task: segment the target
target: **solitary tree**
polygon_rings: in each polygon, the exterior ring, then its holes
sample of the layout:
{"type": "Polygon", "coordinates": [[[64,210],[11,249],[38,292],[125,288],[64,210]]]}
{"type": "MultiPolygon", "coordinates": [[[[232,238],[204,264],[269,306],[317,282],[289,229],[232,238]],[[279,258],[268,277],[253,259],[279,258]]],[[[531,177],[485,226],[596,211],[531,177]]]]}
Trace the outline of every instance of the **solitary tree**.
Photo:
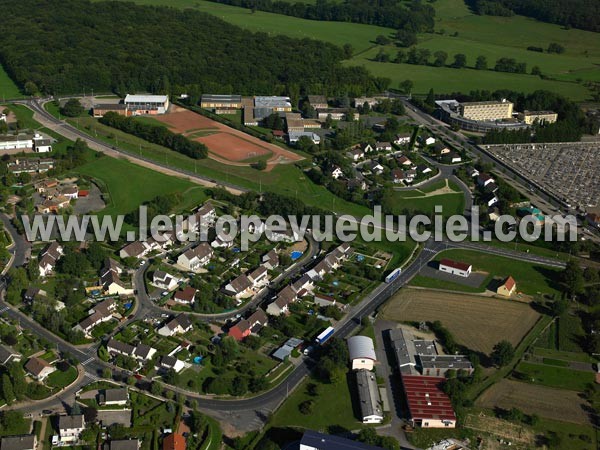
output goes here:
{"type": "Polygon", "coordinates": [[[487,59],[485,56],[482,55],[478,56],[478,57],[476,61],[475,68],[478,70],[487,70],[488,66],[487,59]]]}
{"type": "Polygon", "coordinates": [[[81,104],[79,100],[74,98],[67,100],[67,101],[60,110],[61,114],[70,117],[75,117],[80,116],[84,112],[84,108],[81,104]]]}
{"type": "Polygon", "coordinates": [[[491,356],[492,360],[496,365],[501,367],[506,365],[513,359],[515,352],[514,348],[511,343],[506,340],[502,340],[496,344],[493,348],[491,356]]]}
{"type": "Polygon", "coordinates": [[[454,55],[454,61],[452,65],[452,67],[457,68],[463,68],[466,66],[467,62],[466,55],[465,55],[461,53],[454,55]]]}
{"type": "Polygon", "coordinates": [[[438,67],[442,67],[445,66],[448,56],[448,54],[444,51],[436,51],[434,54],[434,66],[438,67]]]}

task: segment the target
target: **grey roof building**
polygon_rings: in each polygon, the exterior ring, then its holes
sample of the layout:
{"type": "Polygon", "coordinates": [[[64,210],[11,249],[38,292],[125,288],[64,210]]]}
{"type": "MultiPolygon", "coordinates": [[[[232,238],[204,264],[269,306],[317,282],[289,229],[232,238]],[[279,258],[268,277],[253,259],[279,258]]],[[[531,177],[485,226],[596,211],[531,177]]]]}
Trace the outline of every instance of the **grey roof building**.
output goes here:
{"type": "Polygon", "coordinates": [[[34,450],[36,446],[37,441],[35,435],[19,435],[17,436],[9,436],[1,438],[0,447],[3,450],[34,450]]]}
{"type": "Polygon", "coordinates": [[[360,405],[361,417],[363,423],[381,423],[383,420],[383,414],[381,406],[381,401],[375,375],[371,372],[363,369],[356,372],[356,380],[360,405]]]}
{"type": "Polygon", "coordinates": [[[329,435],[310,430],[304,431],[304,433],[300,442],[300,450],[384,450],[380,447],[372,446],[364,443],[336,436],[329,435]]]}

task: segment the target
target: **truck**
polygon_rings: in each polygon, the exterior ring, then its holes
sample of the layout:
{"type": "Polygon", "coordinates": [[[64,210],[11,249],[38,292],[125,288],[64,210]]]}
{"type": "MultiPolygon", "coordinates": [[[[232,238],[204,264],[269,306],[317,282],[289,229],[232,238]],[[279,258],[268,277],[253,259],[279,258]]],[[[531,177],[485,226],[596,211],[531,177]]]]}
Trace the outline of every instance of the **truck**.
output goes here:
{"type": "Polygon", "coordinates": [[[329,327],[327,328],[317,336],[315,340],[316,344],[321,345],[325,343],[334,333],[335,331],[334,327],[329,327]]]}
{"type": "Polygon", "coordinates": [[[385,281],[386,283],[390,283],[395,279],[401,274],[402,270],[401,268],[396,268],[385,277],[385,281]]]}

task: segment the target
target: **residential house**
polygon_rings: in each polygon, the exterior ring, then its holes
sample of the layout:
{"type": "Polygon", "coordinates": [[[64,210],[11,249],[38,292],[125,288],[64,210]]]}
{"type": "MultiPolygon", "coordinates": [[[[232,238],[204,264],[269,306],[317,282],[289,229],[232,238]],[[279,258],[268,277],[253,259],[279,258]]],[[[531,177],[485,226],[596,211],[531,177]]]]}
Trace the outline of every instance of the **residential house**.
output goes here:
{"type": "Polygon", "coordinates": [[[120,278],[120,276],[123,272],[123,268],[114,260],[111,258],[106,258],[103,268],[101,271],[100,284],[103,288],[105,293],[108,295],[130,295],[133,293],[133,289],[127,288],[120,278]]]}
{"type": "Polygon", "coordinates": [[[158,330],[158,334],[169,337],[177,334],[181,334],[186,333],[192,330],[193,326],[187,315],[181,314],[170,320],[162,327],[158,330]]]}
{"type": "Polygon", "coordinates": [[[346,154],[348,158],[349,158],[353,161],[357,161],[363,158],[364,158],[365,154],[363,150],[362,149],[357,147],[357,148],[350,149],[346,154]]]}
{"type": "Polygon", "coordinates": [[[424,164],[421,164],[417,166],[417,171],[423,174],[431,173],[432,171],[432,169],[428,166],[424,164]]]}
{"type": "Polygon", "coordinates": [[[149,246],[144,242],[139,241],[135,241],[126,245],[120,250],[119,255],[123,259],[128,257],[141,258],[147,254],[150,250],[149,246]]]}
{"type": "Polygon", "coordinates": [[[163,371],[173,370],[177,373],[181,372],[187,365],[182,361],[173,356],[164,355],[160,358],[158,370],[165,370],[163,371]]]}
{"type": "Polygon", "coordinates": [[[64,253],[62,246],[58,242],[54,241],[40,254],[39,261],[38,265],[39,269],[40,276],[43,277],[47,276],[52,273],[55,267],[57,262],[64,253]]]}
{"type": "Polygon", "coordinates": [[[516,291],[517,287],[516,282],[512,277],[513,276],[508,276],[498,287],[496,291],[497,294],[506,297],[511,297],[516,291]]]}
{"type": "Polygon", "coordinates": [[[484,187],[491,183],[495,183],[495,179],[493,177],[486,173],[481,173],[477,178],[477,183],[480,187],[484,187]]]}
{"type": "Polygon", "coordinates": [[[176,433],[172,433],[163,438],[163,443],[162,450],[186,450],[186,442],[185,438],[182,434],[176,433]]]}
{"type": "Polygon", "coordinates": [[[375,147],[377,151],[390,151],[393,149],[392,144],[391,142],[381,142],[377,141],[375,147]]]}
{"type": "Polygon", "coordinates": [[[327,109],[328,107],[327,98],[323,95],[308,95],[308,101],[313,109],[327,109]]]}
{"type": "Polygon", "coordinates": [[[432,136],[421,136],[420,138],[420,142],[426,146],[432,145],[436,143],[436,139],[432,136]]]}
{"type": "Polygon", "coordinates": [[[436,144],[435,142],[433,149],[433,153],[438,156],[442,156],[447,154],[451,152],[451,151],[445,144],[441,142],[437,142],[436,144]]]}
{"type": "Polygon", "coordinates": [[[238,300],[245,297],[252,295],[253,282],[250,279],[246,274],[242,274],[237,277],[231,281],[225,286],[224,290],[226,294],[236,298],[238,300]]]}
{"type": "Polygon", "coordinates": [[[56,368],[51,365],[43,359],[36,357],[31,357],[26,363],[24,367],[27,372],[37,381],[43,381],[47,376],[56,371],[56,368]]]}
{"type": "Polygon", "coordinates": [[[118,341],[111,337],[107,344],[107,350],[109,354],[114,355],[118,355],[130,357],[133,356],[134,350],[135,352],[135,347],[129,344],[118,341]]]}
{"type": "Polygon", "coordinates": [[[278,267],[280,263],[278,254],[276,250],[272,248],[267,254],[263,255],[262,260],[263,265],[264,265],[267,269],[272,270],[278,267]]]}
{"type": "Polygon", "coordinates": [[[267,314],[277,316],[289,312],[289,304],[294,302],[297,298],[296,292],[291,285],[288,285],[279,292],[275,301],[269,304],[266,310],[267,314]]]}
{"type": "Polygon", "coordinates": [[[190,286],[176,292],[173,297],[173,300],[177,303],[190,306],[194,304],[196,295],[197,294],[197,290],[190,286]]]}
{"type": "Polygon", "coordinates": [[[12,362],[19,362],[23,356],[11,348],[0,344],[0,365],[6,366],[12,362]]]}
{"type": "Polygon", "coordinates": [[[261,265],[247,275],[252,284],[253,289],[259,289],[263,287],[269,283],[269,277],[267,268],[263,265],[261,265]]]}
{"type": "Polygon", "coordinates": [[[397,158],[396,157],[396,162],[400,165],[402,166],[409,167],[413,165],[412,161],[407,157],[404,155],[402,155],[397,158]]]}
{"type": "Polygon", "coordinates": [[[395,136],[394,144],[399,145],[406,145],[410,143],[412,137],[412,133],[407,132],[405,133],[401,133],[395,136]]]}
{"type": "Polygon", "coordinates": [[[0,445],[0,449],[5,450],[36,450],[37,446],[37,439],[36,435],[30,434],[25,435],[11,436],[6,436],[1,438],[0,445]]]}
{"type": "Polygon", "coordinates": [[[242,340],[253,333],[257,333],[263,327],[267,325],[268,319],[264,311],[259,308],[247,319],[242,319],[228,330],[228,335],[232,337],[238,341],[242,340]]]}
{"type": "Polygon", "coordinates": [[[153,357],[157,352],[157,350],[145,344],[140,343],[136,346],[132,356],[138,360],[147,361],[153,358],[153,357]]]}
{"type": "Polygon", "coordinates": [[[332,169],[331,175],[334,179],[338,179],[344,175],[343,170],[338,166],[334,166],[333,171],[332,169]]]}
{"type": "Polygon", "coordinates": [[[378,161],[374,160],[370,160],[366,165],[367,168],[373,173],[377,175],[383,174],[384,168],[378,161]]]}
{"type": "Polygon", "coordinates": [[[368,186],[365,180],[361,178],[357,177],[353,178],[346,181],[346,186],[349,191],[355,191],[359,190],[363,191],[367,189],[368,186]]]}
{"type": "Polygon", "coordinates": [[[60,443],[73,443],[78,441],[82,432],[85,430],[85,420],[83,414],[77,414],[75,415],[65,415],[59,416],[58,425],[60,443]]]}
{"type": "Polygon", "coordinates": [[[122,406],[127,404],[129,400],[128,388],[114,388],[112,389],[105,389],[101,395],[99,404],[103,406],[122,406]]]}
{"type": "Polygon", "coordinates": [[[189,270],[196,270],[208,264],[214,253],[212,249],[207,243],[202,243],[197,246],[188,250],[180,255],[177,260],[177,264],[189,270]]]}
{"type": "Polygon", "coordinates": [[[480,172],[475,168],[471,166],[470,166],[466,168],[466,173],[469,177],[473,178],[474,177],[478,177],[480,174],[480,172]]]}
{"type": "Polygon", "coordinates": [[[458,163],[462,161],[462,157],[457,153],[455,152],[451,152],[447,154],[445,158],[451,163],[458,163]]]}
{"type": "Polygon", "coordinates": [[[156,270],[153,274],[152,283],[153,285],[166,290],[169,291],[177,287],[180,280],[172,275],[164,271],[160,270],[156,270]]]}

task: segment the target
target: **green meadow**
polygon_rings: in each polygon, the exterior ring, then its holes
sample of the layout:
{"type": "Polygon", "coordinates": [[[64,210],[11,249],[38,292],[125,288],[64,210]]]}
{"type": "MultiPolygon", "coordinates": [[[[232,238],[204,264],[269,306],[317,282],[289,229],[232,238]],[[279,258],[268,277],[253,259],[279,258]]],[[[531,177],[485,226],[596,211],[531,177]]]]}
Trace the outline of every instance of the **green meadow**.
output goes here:
{"type": "Polygon", "coordinates": [[[16,85],[8,75],[1,64],[0,66],[0,98],[1,100],[17,98],[21,98],[23,96],[16,85]]]}

